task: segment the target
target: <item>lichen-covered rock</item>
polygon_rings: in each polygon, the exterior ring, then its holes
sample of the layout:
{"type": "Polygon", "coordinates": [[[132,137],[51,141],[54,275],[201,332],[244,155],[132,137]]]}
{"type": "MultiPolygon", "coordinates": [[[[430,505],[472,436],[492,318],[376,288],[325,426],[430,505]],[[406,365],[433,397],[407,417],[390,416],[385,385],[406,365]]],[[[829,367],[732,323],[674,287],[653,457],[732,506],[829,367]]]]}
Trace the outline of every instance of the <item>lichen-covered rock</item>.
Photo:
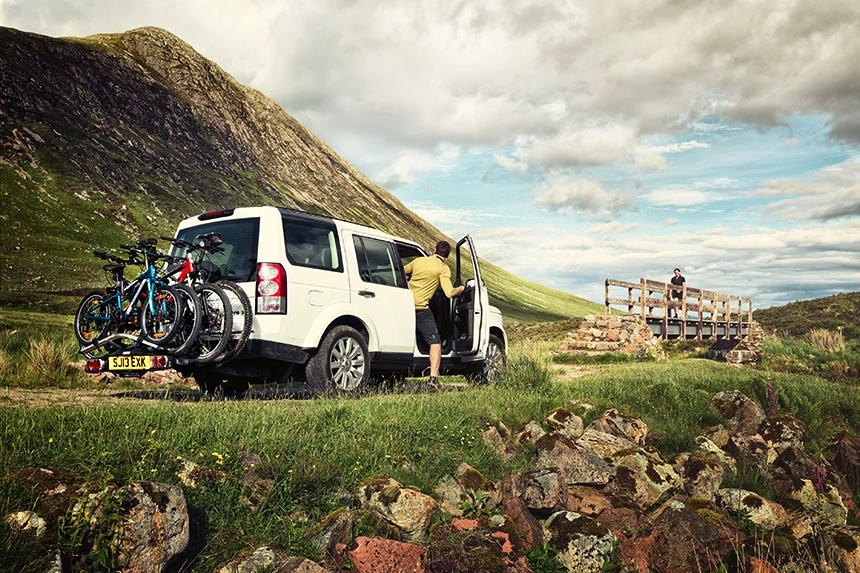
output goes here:
{"type": "Polygon", "coordinates": [[[558,551],[557,559],[571,572],[581,573],[600,572],[604,563],[611,554],[615,540],[615,535],[607,528],[589,518],[571,511],[563,511],[552,515],[546,522],[550,545],[558,551]]]}
{"type": "Polygon", "coordinates": [[[802,449],[806,438],[806,427],[803,422],[787,414],[778,414],[767,418],[759,425],[758,432],[764,440],[768,448],[766,461],[769,465],[781,454],[789,448],[802,449]]]}
{"type": "Polygon", "coordinates": [[[723,466],[726,471],[726,475],[734,475],[737,470],[737,461],[708,437],[704,436],[695,437],[696,449],[694,452],[719,462],[723,466]]]}
{"type": "Polygon", "coordinates": [[[781,505],[764,498],[753,492],[732,488],[726,488],[718,491],[715,498],[719,505],[736,515],[745,517],[762,528],[772,530],[787,525],[790,517],[781,505]]]}
{"type": "Polygon", "coordinates": [[[503,436],[495,426],[492,426],[483,432],[483,439],[488,445],[502,456],[505,461],[510,461],[516,458],[520,451],[509,438],[503,436]]]}
{"type": "Polygon", "coordinates": [[[264,469],[261,458],[256,454],[246,450],[241,453],[240,458],[240,463],[242,470],[242,480],[245,490],[242,500],[250,508],[252,512],[256,510],[265,499],[274,486],[274,480],[272,475],[264,469]]]}
{"type": "Polygon", "coordinates": [[[682,480],[675,470],[671,465],[664,462],[656,455],[637,448],[633,450],[625,450],[612,456],[611,461],[616,471],[615,479],[611,486],[612,491],[617,495],[623,496],[627,501],[641,508],[646,509],[668,498],[675,492],[683,488],[682,480]]]}
{"type": "Polygon", "coordinates": [[[628,440],[640,446],[644,445],[648,434],[648,427],[642,420],[621,412],[615,408],[607,411],[600,417],[594,420],[589,424],[588,429],[598,431],[628,440]]]}
{"type": "Polygon", "coordinates": [[[691,454],[681,454],[675,462],[675,467],[683,481],[685,492],[691,497],[711,500],[720,488],[726,473],[725,465],[707,456],[691,454]]]}
{"type": "Polygon", "coordinates": [[[475,501],[474,497],[468,492],[473,491],[485,498],[485,510],[491,511],[501,504],[503,497],[503,492],[499,486],[487,478],[480,472],[468,464],[462,462],[457,469],[457,476],[462,486],[470,497],[471,501],[475,501]]]}
{"type": "Polygon", "coordinates": [[[638,448],[638,444],[626,438],[606,433],[589,427],[583,433],[576,441],[576,444],[595,452],[604,458],[608,458],[620,451],[638,448]]]}
{"type": "Polygon", "coordinates": [[[433,499],[417,490],[403,486],[396,481],[386,477],[381,477],[364,483],[358,489],[356,496],[362,507],[375,513],[388,522],[400,529],[405,541],[417,541],[425,538],[431,524],[435,503],[433,499]]]}
{"type": "Polygon", "coordinates": [[[523,550],[513,523],[502,516],[468,520],[456,520],[434,524],[430,531],[430,544],[427,555],[427,573],[440,573],[482,571],[490,573],[526,573],[528,569],[523,556],[523,550]]]}
{"type": "Polygon", "coordinates": [[[726,446],[725,450],[736,459],[740,466],[750,468],[762,468],[766,466],[769,448],[763,438],[757,433],[739,433],[732,436],[726,446]]]}
{"type": "Polygon", "coordinates": [[[360,537],[355,540],[355,547],[348,553],[351,564],[351,570],[357,573],[381,573],[385,572],[424,573],[425,569],[425,550],[417,545],[388,539],[383,539],[360,537]]]}
{"type": "Polygon", "coordinates": [[[46,521],[35,512],[28,510],[13,513],[7,516],[6,520],[12,529],[22,532],[31,531],[36,538],[42,537],[46,530],[46,521]]]}
{"type": "Polygon", "coordinates": [[[832,483],[815,483],[809,479],[798,479],[774,480],[774,488],[783,497],[798,502],[820,525],[846,525],[848,511],[837,488],[832,483]]]}
{"type": "Polygon", "coordinates": [[[711,441],[719,448],[725,447],[728,441],[730,434],[727,428],[721,424],[720,424],[707,428],[701,435],[701,436],[711,441]]]}
{"type": "Polygon", "coordinates": [[[544,435],[546,434],[543,428],[534,421],[531,421],[526,424],[524,428],[516,437],[516,443],[534,443],[544,435]]]}
{"type": "Polygon", "coordinates": [[[506,496],[504,502],[504,514],[510,519],[523,543],[525,549],[529,549],[540,546],[544,540],[543,528],[541,524],[528,509],[524,502],[518,497],[506,496]]]}
{"type": "Polygon", "coordinates": [[[352,543],[353,517],[351,511],[347,508],[340,508],[327,516],[318,524],[309,530],[308,537],[312,546],[323,556],[336,556],[338,546],[346,547],[352,543]]]}
{"type": "Polygon", "coordinates": [[[765,419],[765,413],[761,406],[737,390],[716,393],[709,406],[709,411],[713,412],[724,417],[727,421],[730,432],[735,433],[740,431],[749,432],[757,432],[759,424],[765,419]]]}
{"type": "Polygon", "coordinates": [[[437,504],[440,511],[455,517],[462,516],[462,503],[469,501],[470,497],[458,480],[449,475],[441,479],[434,489],[434,492],[437,496],[437,504]]]}
{"type": "Polygon", "coordinates": [[[603,512],[612,508],[612,502],[602,491],[596,488],[587,486],[568,486],[567,490],[567,510],[592,518],[598,518],[603,512]]]}
{"type": "Polygon", "coordinates": [[[581,484],[593,484],[604,485],[608,483],[614,474],[613,468],[600,455],[565,438],[551,432],[539,439],[536,443],[537,453],[536,467],[541,468],[559,468],[562,472],[568,485],[581,484]]]}
{"type": "Polygon", "coordinates": [[[849,435],[843,430],[831,439],[827,447],[827,451],[832,464],[845,476],[848,486],[854,490],[860,490],[860,438],[849,435]]]}
{"type": "Polygon", "coordinates": [[[845,526],[832,526],[824,528],[821,535],[823,552],[828,562],[836,571],[853,573],[860,572],[860,528],[845,526]]]}
{"type": "Polygon", "coordinates": [[[583,422],[581,418],[567,409],[562,407],[556,407],[544,418],[547,425],[561,435],[569,439],[574,440],[582,434],[583,430],[583,422]]]}
{"type": "Polygon", "coordinates": [[[532,513],[539,517],[546,517],[566,507],[568,494],[565,476],[558,468],[548,468],[525,473],[511,479],[512,495],[521,499],[532,513]]]}
{"type": "Polygon", "coordinates": [[[222,567],[218,570],[218,573],[256,573],[263,570],[268,571],[273,569],[278,560],[275,552],[268,547],[265,546],[257,548],[250,556],[238,558],[229,564],[222,567]]]}
{"type": "Polygon", "coordinates": [[[682,505],[672,504],[660,509],[647,533],[636,537],[620,548],[622,564],[636,571],[692,572],[720,570],[720,566],[729,562],[745,538],[744,533],[736,528],[729,520],[715,521],[700,512],[682,505]]]}

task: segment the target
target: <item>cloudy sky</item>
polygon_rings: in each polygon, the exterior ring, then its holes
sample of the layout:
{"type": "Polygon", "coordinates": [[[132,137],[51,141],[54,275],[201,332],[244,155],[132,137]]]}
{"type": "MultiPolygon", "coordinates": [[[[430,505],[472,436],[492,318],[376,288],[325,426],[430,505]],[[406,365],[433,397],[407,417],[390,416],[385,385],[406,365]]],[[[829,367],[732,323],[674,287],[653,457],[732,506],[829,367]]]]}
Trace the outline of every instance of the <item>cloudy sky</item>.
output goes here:
{"type": "Polygon", "coordinates": [[[557,0],[549,1],[343,0],[0,0],[0,25],[56,36],[82,36],[154,25],[172,31],[245,84],[261,90],[413,210],[451,235],[472,233],[481,256],[522,277],[601,302],[604,278],[668,280],[674,267],[681,266],[690,286],[753,298],[757,308],[860,289],[860,3],[855,0],[557,0]]]}

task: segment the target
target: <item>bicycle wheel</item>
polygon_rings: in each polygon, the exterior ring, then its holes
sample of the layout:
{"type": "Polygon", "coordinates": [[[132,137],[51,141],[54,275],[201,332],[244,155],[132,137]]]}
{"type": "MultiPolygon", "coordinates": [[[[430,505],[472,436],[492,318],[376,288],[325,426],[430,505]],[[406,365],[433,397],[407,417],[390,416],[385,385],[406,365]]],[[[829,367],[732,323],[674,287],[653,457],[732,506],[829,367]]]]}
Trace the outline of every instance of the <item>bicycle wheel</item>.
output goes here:
{"type": "Polygon", "coordinates": [[[179,328],[183,313],[183,305],[179,295],[175,288],[167,285],[156,285],[152,294],[152,300],[145,300],[143,306],[141,314],[141,328],[143,340],[159,346],[166,344],[176,333],[179,328]]]}
{"type": "Polygon", "coordinates": [[[195,287],[201,306],[201,324],[196,341],[192,348],[192,354],[196,355],[196,361],[201,364],[212,362],[224,351],[230,340],[232,332],[232,319],[231,304],[229,298],[222,288],[210,283],[206,283],[195,287]]]}
{"type": "Polygon", "coordinates": [[[86,358],[99,358],[109,353],[109,346],[106,344],[92,348],[84,352],[84,348],[92,347],[107,336],[111,331],[111,324],[112,312],[116,305],[103,291],[92,291],[85,296],[79,304],[75,314],[74,325],[75,335],[82,352],[86,358]]]}
{"type": "Polygon", "coordinates": [[[177,356],[183,355],[189,351],[195,343],[201,324],[202,319],[201,312],[201,306],[196,292],[190,286],[183,284],[172,285],[176,290],[183,302],[183,306],[182,319],[176,333],[170,341],[164,348],[177,356]]]}
{"type": "Polygon", "coordinates": [[[216,282],[217,286],[221,287],[228,296],[233,317],[233,321],[230,338],[225,351],[217,359],[217,363],[224,363],[234,358],[244,349],[251,332],[253,320],[253,314],[251,304],[248,297],[242,288],[234,282],[225,280],[216,282]]]}

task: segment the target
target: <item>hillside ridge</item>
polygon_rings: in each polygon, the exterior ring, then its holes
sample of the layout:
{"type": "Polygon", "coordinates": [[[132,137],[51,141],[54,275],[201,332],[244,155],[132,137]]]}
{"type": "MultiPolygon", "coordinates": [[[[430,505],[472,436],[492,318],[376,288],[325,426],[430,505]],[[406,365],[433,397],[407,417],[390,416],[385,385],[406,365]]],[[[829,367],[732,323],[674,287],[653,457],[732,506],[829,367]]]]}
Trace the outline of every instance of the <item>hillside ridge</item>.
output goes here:
{"type": "MultiPolygon", "coordinates": [[[[143,27],[117,34],[100,34],[82,38],[54,38],[0,27],[0,245],[0,292],[76,292],[92,286],[99,264],[90,255],[91,248],[107,248],[138,237],[171,233],[180,219],[216,208],[268,204],[289,207],[365,224],[430,246],[445,234],[407,209],[395,196],[373,182],[263,93],[245,86],[178,37],[160,28],[143,27]]],[[[555,320],[597,311],[598,304],[520,279],[486,262],[483,269],[494,300],[513,318],[525,320],[555,320]],[[525,300],[518,292],[533,292],[538,300],[525,300]]]]}

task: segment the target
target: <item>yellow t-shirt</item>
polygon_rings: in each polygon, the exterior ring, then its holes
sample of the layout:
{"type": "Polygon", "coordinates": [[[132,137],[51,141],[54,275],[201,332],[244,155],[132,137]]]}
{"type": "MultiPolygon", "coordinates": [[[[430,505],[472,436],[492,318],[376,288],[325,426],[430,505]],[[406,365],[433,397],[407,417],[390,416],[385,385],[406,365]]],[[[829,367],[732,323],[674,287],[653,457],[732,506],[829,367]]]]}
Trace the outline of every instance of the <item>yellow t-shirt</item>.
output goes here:
{"type": "Polygon", "coordinates": [[[413,296],[416,309],[425,309],[437,288],[441,286],[446,296],[450,298],[464,291],[464,286],[455,287],[452,285],[450,268],[436,255],[430,256],[417,258],[404,267],[406,274],[412,274],[408,284],[413,296]]]}

